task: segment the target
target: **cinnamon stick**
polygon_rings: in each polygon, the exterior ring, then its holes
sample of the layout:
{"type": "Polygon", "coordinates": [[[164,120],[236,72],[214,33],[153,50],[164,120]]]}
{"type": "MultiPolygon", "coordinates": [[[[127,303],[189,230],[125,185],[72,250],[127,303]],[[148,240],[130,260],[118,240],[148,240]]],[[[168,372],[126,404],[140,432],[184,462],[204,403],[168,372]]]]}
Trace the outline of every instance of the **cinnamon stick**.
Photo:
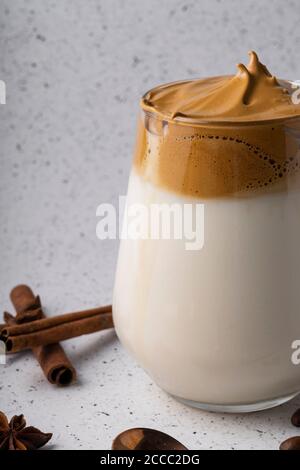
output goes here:
{"type": "MultiPolygon", "coordinates": [[[[45,346],[38,346],[32,349],[33,353],[40,365],[47,379],[50,383],[62,386],[64,385],[68,385],[76,380],[76,371],[60,344],[56,343],[45,346]]],[[[17,313],[15,317],[5,312],[4,318],[6,322],[6,325],[15,325],[24,323],[28,321],[36,321],[41,318],[45,318],[45,315],[42,309],[39,296],[35,297],[30,287],[23,285],[19,285],[11,291],[10,297],[17,313]]]]}
{"type": "Polygon", "coordinates": [[[8,327],[2,330],[0,338],[5,341],[7,352],[18,352],[27,349],[31,349],[39,346],[43,346],[62,341],[83,335],[92,333],[106,329],[113,328],[112,313],[101,313],[101,314],[89,316],[76,320],[72,320],[73,314],[69,314],[69,321],[63,322],[61,317],[65,317],[65,315],[32,322],[27,324],[19,325],[8,327]],[[53,324],[50,320],[58,320],[57,324],[53,324]]]}
{"type": "Polygon", "coordinates": [[[60,326],[64,326],[66,328],[71,326],[66,324],[72,324],[77,321],[84,320],[92,319],[93,317],[104,316],[104,314],[111,314],[112,310],[112,305],[107,305],[109,306],[100,307],[88,310],[69,313],[53,317],[45,318],[31,322],[26,323],[14,326],[9,326],[5,328],[1,331],[1,337],[15,336],[28,335],[35,332],[41,332],[48,329],[60,326]]]}

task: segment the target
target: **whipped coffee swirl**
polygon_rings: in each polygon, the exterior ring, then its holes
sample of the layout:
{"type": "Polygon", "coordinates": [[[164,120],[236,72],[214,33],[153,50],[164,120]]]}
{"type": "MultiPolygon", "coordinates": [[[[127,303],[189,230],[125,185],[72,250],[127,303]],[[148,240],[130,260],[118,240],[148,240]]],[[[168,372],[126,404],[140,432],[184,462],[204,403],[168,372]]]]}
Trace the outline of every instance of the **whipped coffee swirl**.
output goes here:
{"type": "Polygon", "coordinates": [[[238,63],[238,73],[234,76],[213,77],[204,79],[171,83],[156,88],[148,92],[142,99],[142,107],[149,111],[153,111],[165,118],[172,119],[179,121],[184,120],[191,122],[213,122],[217,123],[232,122],[251,122],[284,119],[291,117],[300,116],[300,106],[293,103],[291,97],[292,89],[288,81],[278,81],[259,60],[255,52],[250,52],[250,60],[248,66],[238,63]]]}
{"type": "Polygon", "coordinates": [[[300,122],[300,105],[294,104],[291,96],[292,88],[288,82],[277,80],[259,60],[255,53],[251,52],[249,66],[239,65],[237,76],[215,77],[206,79],[172,83],[155,88],[145,95],[141,103],[144,113],[140,128],[135,161],[135,166],[142,177],[158,186],[183,194],[204,198],[227,196],[248,197],[262,191],[281,191],[291,187],[300,188],[298,170],[300,166],[299,140],[300,122]]]}

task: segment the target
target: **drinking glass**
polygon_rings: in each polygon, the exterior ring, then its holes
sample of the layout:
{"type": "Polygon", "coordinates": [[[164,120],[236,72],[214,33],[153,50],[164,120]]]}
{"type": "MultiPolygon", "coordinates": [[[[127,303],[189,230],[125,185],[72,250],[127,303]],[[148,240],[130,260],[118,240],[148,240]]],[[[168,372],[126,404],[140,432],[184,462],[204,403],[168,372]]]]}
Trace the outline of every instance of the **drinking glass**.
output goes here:
{"type": "Polygon", "coordinates": [[[298,173],[300,128],[299,119],[243,125],[178,122],[165,119],[141,107],[137,143],[128,189],[126,217],[127,228],[141,209],[135,229],[121,240],[114,289],[113,313],[116,330],[121,341],[144,369],[162,389],[184,403],[208,410],[228,412],[248,412],[274,407],[292,398],[300,392],[300,367],[297,363],[300,335],[300,291],[299,287],[300,269],[300,186],[298,173]],[[179,219],[174,220],[175,206],[179,211],[189,207],[190,219],[198,208],[203,217],[197,244],[178,229],[179,219]],[[157,236],[158,221],[144,217],[146,212],[150,213],[153,207],[170,207],[171,225],[176,233],[174,237],[157,236]],[[276,181],[270,181],[270,167],[276,181]],[[137,236],[137,227],[140,223],[141,234],[137,236]]]}

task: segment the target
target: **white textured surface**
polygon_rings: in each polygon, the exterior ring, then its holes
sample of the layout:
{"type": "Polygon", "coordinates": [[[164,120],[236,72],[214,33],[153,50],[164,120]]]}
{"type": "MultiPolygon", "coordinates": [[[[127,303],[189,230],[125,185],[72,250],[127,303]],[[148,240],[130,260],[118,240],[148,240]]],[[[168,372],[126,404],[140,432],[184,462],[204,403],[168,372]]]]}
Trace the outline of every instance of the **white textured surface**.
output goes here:
{"type": "MultiPolygon", "coordinates": [[[[0,308],[9,309],[8,293],[16,283],[26,282],[40,294],[50,315],[110,302],[118,242],[99,242],[95,235],[95,209],[100,202],[115,202],[119,194],[125,193],[134,139],[138,99],[142,92],[161,82],[190,77],[234,72],[234,63],[246,60],[246,52],[252,47],[279,77],[300,78],[300,64],[298,60],[300,3],[296,0],[242,0],[203,0],[199,1],[159,0],[100,0],[0,0],[0,78],[7,83],[7,105],[0,107],[0,238],[1,254],[0,277],[0,308]]],[[[300,399],[275,410],[247,416],[224,416],[192,410],[175,402],[158,389],[127,355],[111,333],[68,341],[66,348],[78,371],[79,383],[67,389],[57,389],[46,382],[30,354],[15,356],[0,371],[0,407],[9,415],[24,412],[30,423],[54,434],[52,446],[56,448],[109,448],[113,437],[120,431],[133,426],[149,426],[171,433],[189,447],[197,449],[217,448],[277,448],[280,441],[296,432],[289,423],[290,414],[300,405],[300,399]]]]}

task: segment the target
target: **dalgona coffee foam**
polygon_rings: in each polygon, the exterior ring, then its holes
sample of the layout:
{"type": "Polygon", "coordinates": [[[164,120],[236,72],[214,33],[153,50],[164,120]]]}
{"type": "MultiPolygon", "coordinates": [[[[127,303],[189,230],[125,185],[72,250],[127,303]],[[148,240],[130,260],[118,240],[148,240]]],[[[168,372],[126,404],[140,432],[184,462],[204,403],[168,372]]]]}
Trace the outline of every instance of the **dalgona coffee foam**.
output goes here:
{"type": "Polygon", "coordinates": [[[300,163],[299,147],[300,129],[300,106],[293,103],[290,85],[286,82],[280,82],[260,63],[256,54],[252,51],[248,66],[239,65],[237,75],[233,77],[219,77],[175,83],[158,87],[147,93],[142,100],[141,104],[144,111],[140,126],[134,166],[145,179],[165,188],[183,194],[206,198],[231,195],[240,196],[248,196],[262,190],[278,191],[287,188],[289,181],[297,177],[300,163]]]}

